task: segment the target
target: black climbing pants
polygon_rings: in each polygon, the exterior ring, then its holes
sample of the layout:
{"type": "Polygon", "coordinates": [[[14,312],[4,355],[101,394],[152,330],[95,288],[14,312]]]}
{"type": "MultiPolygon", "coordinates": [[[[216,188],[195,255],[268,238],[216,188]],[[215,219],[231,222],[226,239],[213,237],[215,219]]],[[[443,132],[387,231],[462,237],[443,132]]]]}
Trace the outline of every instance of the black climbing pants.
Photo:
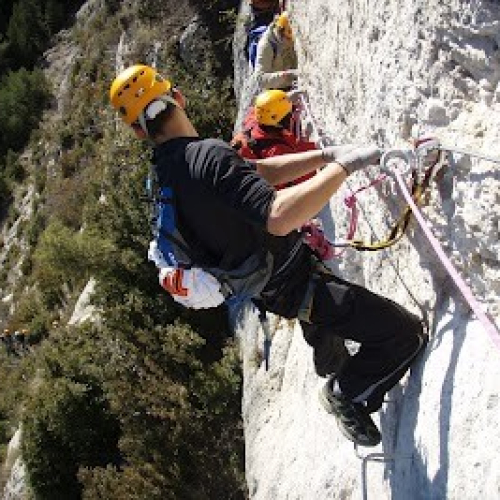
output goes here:
{"type": "Polygon", "coordinates": [[[348,282],[332,274],[329,270],[318,264],[317,269],[310,281],[309,288],[299,313],[299,318],[306,341],[313,347],[316,371],[321,376],[333,373],[338,380],[341,390],[346,396],[359,402],[364,401],[371,412],[378,410],[382,403],[384,396],[403,376],[417,355],[424,347],[427,339],[419,318],[391,300],[380,296],[360,286],[348,282]],[[359,348],[355,354],[350,356],[344,347],[344,339],[349,339],[359,343],[359,348]]]}

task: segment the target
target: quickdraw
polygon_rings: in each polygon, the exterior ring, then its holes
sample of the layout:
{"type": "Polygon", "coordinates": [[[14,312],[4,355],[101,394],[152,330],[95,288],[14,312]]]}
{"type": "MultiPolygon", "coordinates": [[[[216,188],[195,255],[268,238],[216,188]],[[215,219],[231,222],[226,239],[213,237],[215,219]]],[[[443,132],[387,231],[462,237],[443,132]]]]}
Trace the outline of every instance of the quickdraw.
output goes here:
{"type": "Polygon", "coordinates": [[[412,180],[411,195],[412,199],[417,206],[421,205],[426,191],[429,187],[432,180],[444,165],[444,157],[441,153],[433,154],[439,147],[438,141],[423,138],[416,146],[414,150],[403,151],[397,150],[390,150],[383,155],[380,163],[382,174],[375,181],[346,197],[345,202],[351,209],[350,238],[341,242],[331,242],[331,246],[350,248],[360,251],[375,251],[385,249],[399,242],[404,235],[411,221],[412,213],[410,205],[406,204],[400,216],[390,230],[387,238],[374,242],[367,242],[357,239],[351,239],[354,234],[353,229],[353,221],[357,216],[356,199],[355,195],[359,192],[372,186],[383,180],[392,173],[388,166],[389,162],[395,159],[402,159],[410,167],[406,173],[410,175],[412,180]]]}
{"type": "MultiPolygon", "coordinates": [[[[423,199],[425,193],[429,186],[431,181],[441,169],[444,164],[444,157],[439,150],[439,142],[431,139],[420,139],[416,144],[414,150],[403,151],[395,150],[391,150],[383,154],[380,162],[382,172],[392,175],[392,173],[388,166],[389,161],[397,158],[402,159],[409,165],[409,173],[412,179],[411,197],[415,205],[419,206],[423,199]],[[422,173],[419,179],[419,171],[423,171],[423,175],[422,173]]],[[[406,204],[401,215],[391,229],[387,238],[378,242],[368,243],[358,240],[353,240],[346,242],[348,246],[360,251],[374,251],[387,248],[399,242],[404,235],[410,222],[412,215],[412,210],[410,204],[406,204]]]]}
{"type": "MultiPolygon", "coordinates": [[[[391,229],[386,239],[375,242],[368,243],[361,240],[352,240],[348,242],[349,247],[353,248],[359,251],[375,251],[387,248],[397,243],[403,237],[408,226],[409,225],[412,213],[410,206],[407,204],[404,208],[401,215],[391,229]]],[[[411,195],[416,204],[420,204],[423,197],[423,195],[429,184],[431,176],[426,174],[423,181],[419,183],[415,170],[412,173],[412,188],[411,195]]]]}
{"type": "MultiPolygon", "coordinates": [[[[414,149],[406,151],[392,150],[384,155],[381,160],[382,174],[378,178],[347,196],[344,201],[346,205],[350,210],[350,221],[348,233],[345,240],[328,243],[333,247],[344,249],[339,252],[334,253],[333,257],[340,257],[347,247],[360,251],[375,251],[385,249],[399,242],[406,232],[412,217],[412,211],[410,205],[406,204],[399,218],[391,228],[387,237],[375,242],[369,242],[353,238],[356,230],[358,210],[356,204],[356,194],[377,184],[385,179],[388,174],[392,174],[387,167],[388,162],[396,157],[403,159],[411,166],[410,170],[412,181],[411,196],[416,205],[420,205],[431,181],[442,167],[444,156],[439,149],[439,141],[428,139],[420,139],[416,144],[414,149]],[[424,171],[422,176],[418,172],[419,168],[424,171]]],[[[319,130],[313,118],[309,104],[303,93],[300,98],[303,110],[314,132],[318,138],[318,143],[321,149],[329,144],[328,138],[319,130]]]]}

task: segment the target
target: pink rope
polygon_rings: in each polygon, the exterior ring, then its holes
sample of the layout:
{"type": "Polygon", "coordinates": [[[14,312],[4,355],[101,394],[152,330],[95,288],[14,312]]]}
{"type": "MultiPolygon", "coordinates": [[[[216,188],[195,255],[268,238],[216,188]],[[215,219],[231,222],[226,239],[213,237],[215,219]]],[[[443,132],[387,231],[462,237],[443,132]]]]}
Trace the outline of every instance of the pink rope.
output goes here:
{"type": "Polygon", "coordinates": [[[437,255],[459,289],[473,311],[482,324],[484,328],[498,348],[500,348],[500,332],[496,326],[488,316],[482,309],[480,305],[465,282],[458,273],[451,262],[446,255],[438,241],[432,233],[429,227],[408,191],[401,174],[395,169],[394,174],[404,197],[411,208],[415,217],[419,223],[426,236],[437,255]]]}

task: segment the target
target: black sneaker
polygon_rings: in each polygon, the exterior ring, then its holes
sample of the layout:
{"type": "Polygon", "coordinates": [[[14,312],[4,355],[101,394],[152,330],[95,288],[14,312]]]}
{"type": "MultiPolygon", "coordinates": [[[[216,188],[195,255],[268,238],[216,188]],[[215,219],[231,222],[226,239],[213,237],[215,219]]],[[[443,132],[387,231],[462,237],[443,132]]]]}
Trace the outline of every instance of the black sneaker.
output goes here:
{"type": "Polygon", "coordinates": [[[363,404],[354,402],[341,395],[334,394],[332,389],[333,379],[329,379],[323,388],[320,393],[320,400],[326,411],[332,414],[336,417],[339,428],[346,438],[361,446],[377,446],[381,441],[381,434],[363,404]]]}

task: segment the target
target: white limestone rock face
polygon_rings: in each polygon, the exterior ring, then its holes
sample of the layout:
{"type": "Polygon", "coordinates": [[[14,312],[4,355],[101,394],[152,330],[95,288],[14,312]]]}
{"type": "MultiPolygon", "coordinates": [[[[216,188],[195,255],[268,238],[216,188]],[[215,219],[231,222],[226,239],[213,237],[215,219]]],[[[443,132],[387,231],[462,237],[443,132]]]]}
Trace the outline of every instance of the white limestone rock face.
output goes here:
{"type": "MultiPolygon", "coordinates": [[[[321,410],[316,393],[323,382],[315,375],[310,352],[298,328],[281,321],[275,335],[269,373],[248,353],[260,348],[258,320],[252,315],[239,329],[245,345],[245,376],[244,413],[247,444],[247,479],[252,500],[347,499],[500,498],[500,450],[499,401],[500,351],[469,308],[415,221],[401,242],[385,251],[362,253],[348,250],[334,266],[344,277],[391,298],[428,319],[432,335],[428,349],[376,417],[383,434],[383,443],[374,449],[357,450],[339,433],[334,419],[321,410]]],[[[306,2],[288,2],[298,50],[300,75],[299,86],[308,92],[314,121],[336,142],[376,143],[383,148],[408,148],[411,135],[436,135],[445,146],[500,158],[500,5],[496,2],[455,0],[369,1],[310,0],[306,2]]],[[[498,327],[500,315],[500,208],[500,164],[454,152],[440,179],[433,183],[421,211],[454,266],[498,327]]],[[[358,194],[360,216],[357,238],[376,240],[384,236],[404,205],[397,185],[389,181],[358,194]]],[[[347,233],[349,218],[343,202],[346,195],[379,175],[377,166],[353,175],[322,213],[330,234],[342,239],[347,233]]]]}
{"type": "Polygon", "coordinates": [[[206,62],[207,52],[206,47],[209,42],[210,44],[207,29],[198,15],[191,20],[191,21],[182,34],[179,40],[179,55],[185,65],[191,69],[203,68],[206,62]]]}
{"type": "Polygon", "coordinates": [[[5,461],[2,465],[2,476],[8,478],[2,493],[2,500],[23,500],[27,498],[28,492],[26,473],[26,468],[21,456],[21,442],[22,430],[20,426],[16,431],[10,441],[8,447],[5,461]]]}
{"type": "Polygon", "coordinates": [[[82,291],[76,303],[71,317],[68,322],[68,325],[78,325],[84,323],[85,321],[98,322],[100,318],[99,311],[92,303],[92,297],[94,293],[96,284],[96,279],[91,278],[82,291]]]}

